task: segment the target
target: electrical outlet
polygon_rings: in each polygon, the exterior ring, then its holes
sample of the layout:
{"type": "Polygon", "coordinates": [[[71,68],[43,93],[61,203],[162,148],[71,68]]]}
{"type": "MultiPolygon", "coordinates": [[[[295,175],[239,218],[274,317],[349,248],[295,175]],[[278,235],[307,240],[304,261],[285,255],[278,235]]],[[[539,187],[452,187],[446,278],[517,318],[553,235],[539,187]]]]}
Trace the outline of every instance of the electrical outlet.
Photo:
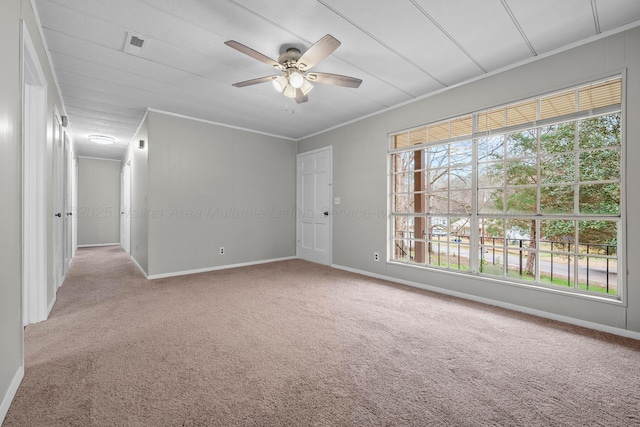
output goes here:
{"type": "Polygon", "coordinates": [[[224,247],[220,247],[219,252],[220,256],[221,255],[225,254],[225,249],[224,247]]]}
{"type": "Polygon", "coordinates": [[[380,258],[380,253],[378,252],[374,252],[373,257],[374,255],[374,260],[375,262],[379,262],[380,258]]]}

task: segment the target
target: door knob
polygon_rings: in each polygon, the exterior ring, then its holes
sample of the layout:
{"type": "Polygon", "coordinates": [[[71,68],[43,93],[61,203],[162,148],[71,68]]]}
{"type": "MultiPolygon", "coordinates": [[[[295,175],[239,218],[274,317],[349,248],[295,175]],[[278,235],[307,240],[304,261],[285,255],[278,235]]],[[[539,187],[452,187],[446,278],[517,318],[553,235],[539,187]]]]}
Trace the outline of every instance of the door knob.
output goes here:
{"type": "Polygon", "coordinates": [[[60,217],[63,215],[61,213],[57,213],[56,215],[55,213],[55,216],[60,217]]]}
{"type": "Polygon", "coordinates": [[[329,212],[324,212],[324,216],[329,216],[329,212]]]}

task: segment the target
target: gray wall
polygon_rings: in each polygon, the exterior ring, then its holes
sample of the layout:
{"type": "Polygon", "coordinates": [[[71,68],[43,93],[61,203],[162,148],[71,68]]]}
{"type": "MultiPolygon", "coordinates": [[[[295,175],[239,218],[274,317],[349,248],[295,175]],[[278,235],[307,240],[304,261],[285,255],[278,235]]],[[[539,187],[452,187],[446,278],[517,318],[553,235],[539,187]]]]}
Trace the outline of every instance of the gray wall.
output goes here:
{"type": "MultiPolygon", "coordinates": [[[[295,256],[295,184],[296,142],[153,111],[149,111],[147,116],[148,136],[148,275],[155,276],[295,256]],[[219,247],[225,247],[225,255],[219,255],[219,247]]],[[[135,197],[141,203],[142,194],[135,197]]]]}
{"type": "Polygon", "coordinates": [[[3,1],[0,10],[0,54],[2,61],[0,73],[0,198],[3,202],[2,216],[0,222],[0,239],[3,243],[0,247],[0,346],[0,403],[5,402],[7,393],[14,378],[22,365],[22,345],[23,341],[21,315],[21,210],[17,208],[21,203],[21,138],[20,127],[21,119],[20,108],[19,73],[20,69],[19,54],[19,34],[20,0],[3,1]]]}
{"type": "Polygon", "coordinates": [[[634,261],[640,258],[640,222],[633,220],[626,223],[628,271],[626,304],[599,301],[595,298],[568,296],[555,292],[439,272],[372,260],[374,250],[385,254],[387,246],[387,134],[396,131],[444,119],[582,83],[626,70],[626,156],[628,189],[625,199],[628,218],[640,218],[640,198],[634,196],[638,191],[632,186],[640,180],[640,168],[635,167],[640,158],[640,121],[636,119],[640,114],[640,28],[635,28],[450,90],[299,142],[298,149],[300,153],[329,145],[333,145],[334,165],[333,196],[342,198],[339,210],[334,212],[333,233],[333,263],[340,266],[441,288],[446,291],[454,291],[603,325],[640,332],[640,264],[634,261]]]}
{"type": "Polygon", "coordinates": [[[78,207],[77,211],[78,227],[78,245],[83,246],[113,244],[119,244],[120,237],[120,162],[118,161],[80,157],[78,169],[78,207]]]}
{"type": "Polygon", "coordinates": [[[11,389],[12,381],[20,379],[17,375],[23,365],[23,331],[21,317],[21,197],[21,166],[22,160],[21,123],[22,109],[21,105],[20,52],[20,20],[22,19],[29,31],[47,82],[47,174],[48,178],[47,199],[47,248],[47,306],[51,305],[55,297],[55,284],[53,276],[53,242],[52,147],[52,129],[54,105],[58,107],[60,114],[65,114],[40,35],[34,12],[30,0],[3,0],[0,5],[0,55],[2,62],[0,69],[0,197],[4,206],[12,208],[3,209],[0,224],[0,239],[3,243],[0,250],[0,404],[7,403],[7,394],[11,389]]]}

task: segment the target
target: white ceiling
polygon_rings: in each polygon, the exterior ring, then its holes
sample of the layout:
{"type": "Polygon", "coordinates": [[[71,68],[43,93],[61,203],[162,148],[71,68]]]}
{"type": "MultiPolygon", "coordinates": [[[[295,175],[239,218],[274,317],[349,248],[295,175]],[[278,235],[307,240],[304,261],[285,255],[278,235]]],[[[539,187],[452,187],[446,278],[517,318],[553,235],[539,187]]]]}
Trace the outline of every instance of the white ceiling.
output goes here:
{"type": "Polygon", "coordinates": [[[225,0],[35,0],[79,155],[119,159],[141,121],[147,107],[294,139],[298,139],[502,68],[630,24],[640,24],[640,0],[225,0]],[[334,53],[313,70],[362,78],[363,84],[357,89],[316,84],[307,103],[297,105],[275,91],[269,83],[241,88],[231,87],[232,83],[274,74],[268,66],[224,45],[226,40],[236,40],[274,59],[287,47],[295,46],[303,50],[328,33],[343,43],[334,53]],[[128,31],[148,38],[139,57],[122,52],[128,31]],[[115,145],[103,146],[87,142],[90,134],[110,135],[118,139],[115,145]]]}

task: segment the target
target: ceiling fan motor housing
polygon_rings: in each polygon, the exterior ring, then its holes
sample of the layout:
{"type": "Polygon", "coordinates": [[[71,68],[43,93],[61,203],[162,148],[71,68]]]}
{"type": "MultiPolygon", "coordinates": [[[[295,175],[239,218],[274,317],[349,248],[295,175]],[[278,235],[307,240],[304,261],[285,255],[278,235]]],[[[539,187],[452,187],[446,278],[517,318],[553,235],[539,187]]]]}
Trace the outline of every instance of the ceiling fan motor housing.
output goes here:
{"type": "Polygon", "coordinates": [[[278,57],[278,62],[286,68],[298,68],[299,65],[297,63],[298,59],[301,57],[301,53],[299,49],[291,47],[286,50],[286,52],[282,54],[278,57]]]}

